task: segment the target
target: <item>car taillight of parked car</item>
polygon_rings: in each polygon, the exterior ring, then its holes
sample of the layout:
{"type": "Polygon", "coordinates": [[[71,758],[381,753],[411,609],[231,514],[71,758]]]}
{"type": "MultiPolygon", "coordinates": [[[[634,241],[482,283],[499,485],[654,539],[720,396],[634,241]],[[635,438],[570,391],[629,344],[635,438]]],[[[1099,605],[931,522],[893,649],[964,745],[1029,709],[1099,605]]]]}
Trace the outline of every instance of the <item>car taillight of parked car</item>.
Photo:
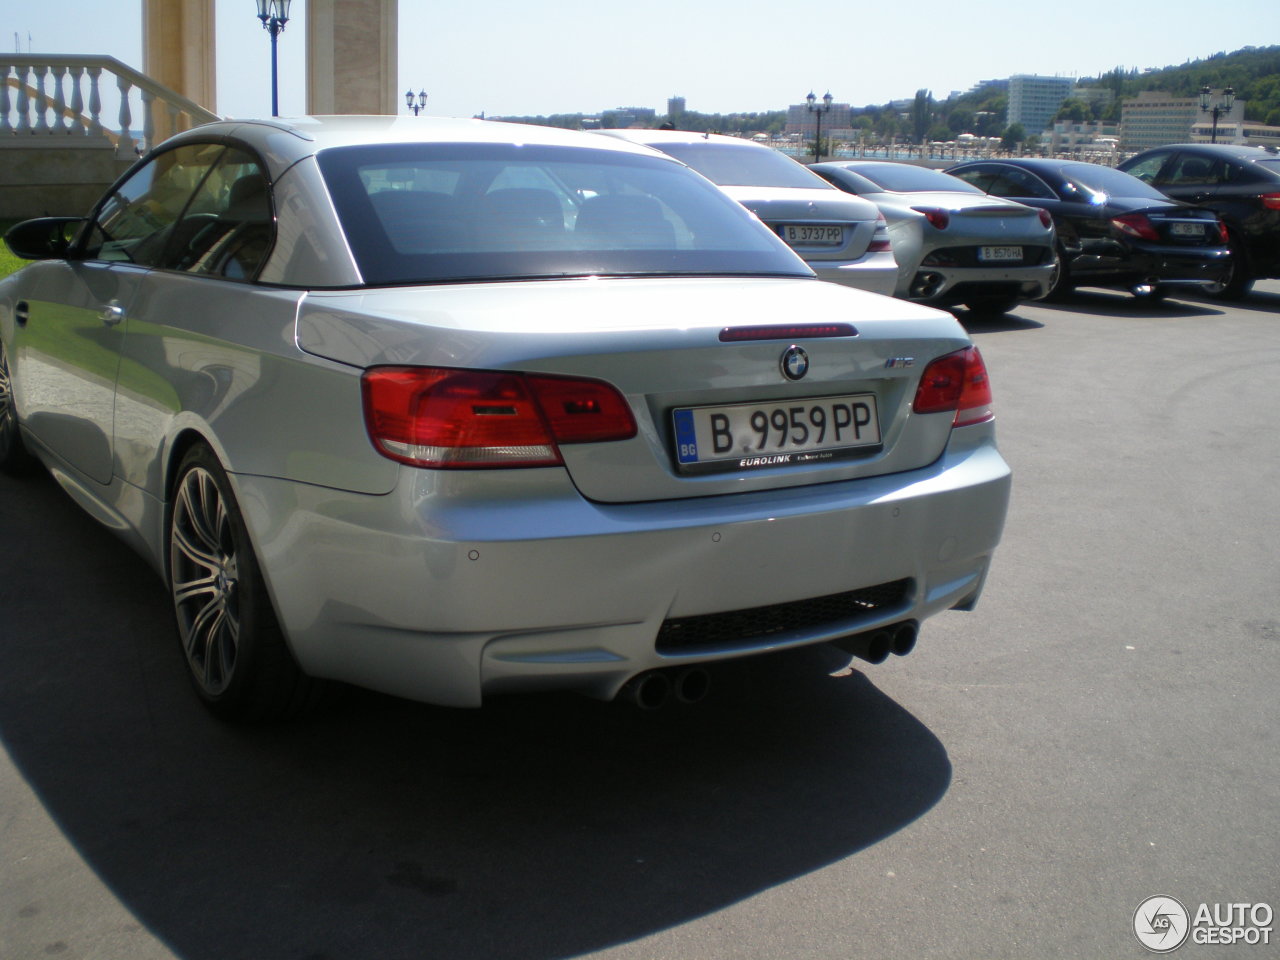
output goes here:
{"type": "Polygon", "coordinates": [[[890,251],[892,247],[886,218],[881,212],[877,217],[874,235],[868,247],[869,252],[883,252],[890,251]]]}
{"type": "Polygon", "coordinates": [[[1037,211],[1040,222],[1047,229],[1053,228],[1053,220],[1051,215],[1048,210],[1042,208],[1038,208],[1037,211]]]}
{"type": "Polygon", "coordinates": [[[1150,241],[1160,241],[1160,236],[1148,217],[1144,214],[1137,213],[1118,216],[1112,219],[1113,226],[1122,233],[1131,236],[1150,241]]]}
{"type": "Polygon", "coordinates": [[[435,468],[496,468],[550,466],[563,463],[558,445],[628,439],[636,434],[636,425],[625,399],[611,385],[591,379],[530,375],[508,372],[426,367],[372,367],[361,376],[366,426],[376,449],[385,456],[408,465],[435,468]]]}
{"type": "Polygon", "coordinates": [[[952,426],[959,427],[980,423],[993,419],[991,386],[985,364],[977,347],[972,346],[933,360],[924,370],[913,403],[913,412],[920,414],[956,411],[952,426]]]}
{"type": "Polygon", "coordinates": [[[1280,193],[1269,193],[1260,195],[1261,204],[1264,208],[1274,210],[1280,210],[1280,193]]]}
{"type": "Polygon", "coordinates": [[[924,215],[929,224],[939,230],[944,230],[949,226],[950,220],[950,215],[946,210],[930,207],[913,207],[912,209],[924,215]]]}

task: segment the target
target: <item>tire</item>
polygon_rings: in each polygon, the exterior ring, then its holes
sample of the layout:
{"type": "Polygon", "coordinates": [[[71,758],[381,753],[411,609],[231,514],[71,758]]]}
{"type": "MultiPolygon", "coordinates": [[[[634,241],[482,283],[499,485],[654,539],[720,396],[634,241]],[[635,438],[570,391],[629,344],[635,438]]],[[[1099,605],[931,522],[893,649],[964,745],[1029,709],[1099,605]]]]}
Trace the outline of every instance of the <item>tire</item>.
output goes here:
{"type": "Polygon", "coordinates": [[[1230,231],[1230,241],[1233,251],[1240,251],[1233,254],[1229,275],[1224,281],[1206,286],[1206,293],[1213,298],[1226,301],[1238,301],[1244,299],[1252,288],[1254,281],[1248,260],[1239,243],[1238,234],[1234,231],[1230,231]]]}
{"type": "Polygon", "coordinates": [[[6,350],[0,342],[0,471],[13,475],[25,474],[33,468],[35,461],[26,450],[21,439],[6,350]]]}
{"type": "Polygon", "coordinates": [[[1068,298],[1073,291],[1070,276],[1066,252],[1061,246],[1056,246],[1055,251],[1055,270],[1051,276],[1049,292],[1042,298],[1047,301],[1060,302],[1068,298]]]}
{"type": "Polygon", "coordinates": [[[223,468],[208,446],[196,445],[184,456],[176,475],[168,520],[169,580],[180,642],[196,693],[211,712],[225,720],[248,722],[277,720],[304,712],[319,700],[323,684],[304,675],[292,657],[274,611],[244,521],[223,468]]]}

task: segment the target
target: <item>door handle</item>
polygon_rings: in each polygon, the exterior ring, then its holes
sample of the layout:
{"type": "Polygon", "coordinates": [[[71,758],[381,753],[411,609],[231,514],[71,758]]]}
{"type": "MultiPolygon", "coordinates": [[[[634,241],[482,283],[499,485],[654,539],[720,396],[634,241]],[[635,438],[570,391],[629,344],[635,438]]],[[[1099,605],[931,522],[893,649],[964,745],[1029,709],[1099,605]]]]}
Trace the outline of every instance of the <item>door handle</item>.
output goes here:
{"type": "Polygon", "coordinates": [[[109,327],[113,327],[119,324],[125,319],[126,311],[119,301],[113,300],[106,305],[101,313],[100,318],[104,324],[109,327]]]}

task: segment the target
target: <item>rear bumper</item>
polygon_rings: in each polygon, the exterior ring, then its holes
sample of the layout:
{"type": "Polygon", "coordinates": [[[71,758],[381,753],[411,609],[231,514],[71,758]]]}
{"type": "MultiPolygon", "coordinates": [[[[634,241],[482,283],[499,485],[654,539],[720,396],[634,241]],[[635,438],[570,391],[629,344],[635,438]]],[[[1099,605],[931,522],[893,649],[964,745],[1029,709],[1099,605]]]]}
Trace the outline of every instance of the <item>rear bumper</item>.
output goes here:
{"type": "Polygon", "coordinates": [[[488,692],[569,689],[608,699],[636,674],[668,665],[706,662],[824,641],[906,619],[918,620],[977,600],[1002,530],[1010,487],[1010,470],[994,447],[991,424],[957,430],[944,456],[928,468],[898,475],[752,494],[622,505],[595,504],[581,499],[560,469],[541,471],[532,492],[526,470],[516,499],[502,489],[511,479],[490,475],[488,493],[453,497],[447,488],[455,479],[405,468],[398,489],[382,497],[346,493],[269,478],[240,476],[234,478],[282,624],[301,667],[309,673],[440,705],[477,706],[488,692]],[[757,640],[660,653],[656,642],[664,621],[820,597],[901,580],[910,581],[897,600],[869,615],[775,633],[757,640]]]}
{"type": "Polygon", "coordinates": [[[1072,279],[1075,285],[1128,286],[1138,284],[1181,284],[1204,285],[1225,281],[1230,268],[1230,252],[1220,248],[1203,251],[1189,251],[1185,248],[1173,247],[1145,247],[1134,251],[1124,260],[1086,257],[1071,264],[1072,279]]]}
{"type": "Polygon", "coordinates": [[[905,298],[932,305],[947,306],[985,297],[1015,297],[1025,300],[1041,299],[1049,293],[1055,265],[1051,263],[1027,267],[920,267],[907,290],[898,293],[905,298]]]}
{"type": "Polygon", "coordinates": [[[838,261],[806,260],[807,265],[815,272],[820,279],[892,297],[897,282],[898,266],[891,251],[873,252],[856,261],[838,261]]]}

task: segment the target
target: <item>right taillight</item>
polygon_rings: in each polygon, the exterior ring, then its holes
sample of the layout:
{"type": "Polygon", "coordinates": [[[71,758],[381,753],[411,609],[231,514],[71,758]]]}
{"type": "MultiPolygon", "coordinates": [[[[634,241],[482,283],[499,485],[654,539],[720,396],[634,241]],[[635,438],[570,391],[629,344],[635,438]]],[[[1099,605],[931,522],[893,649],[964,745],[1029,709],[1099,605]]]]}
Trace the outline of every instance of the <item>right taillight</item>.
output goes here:
{"type": "Polygon", "coordinates": [[[1274,210],[1280,210],[1280,193],[1267,193],[1260,196],[1261,203],[1264,208],[1274,210]]]}
{"type": "Polygon", "coordinates": [[[435,468],[490,468],[549,466],[563,463],[558,444],[628,439],[636,434],[636,425],[624,398],[609,384],[589,379],[449,368],[388,366],[371,368],[362,375],[366,427],[377,451],[407,465],[435,468]]]}
{"type": "Polygon", "coordinates": [[[914,412],[920,414],[954,411],[953,426],[958,427],[984,422],[993,419],[991,386],[985,365],[977,346],[971,346],[931,361],[922,374],[913,405],[914,412]]]}

